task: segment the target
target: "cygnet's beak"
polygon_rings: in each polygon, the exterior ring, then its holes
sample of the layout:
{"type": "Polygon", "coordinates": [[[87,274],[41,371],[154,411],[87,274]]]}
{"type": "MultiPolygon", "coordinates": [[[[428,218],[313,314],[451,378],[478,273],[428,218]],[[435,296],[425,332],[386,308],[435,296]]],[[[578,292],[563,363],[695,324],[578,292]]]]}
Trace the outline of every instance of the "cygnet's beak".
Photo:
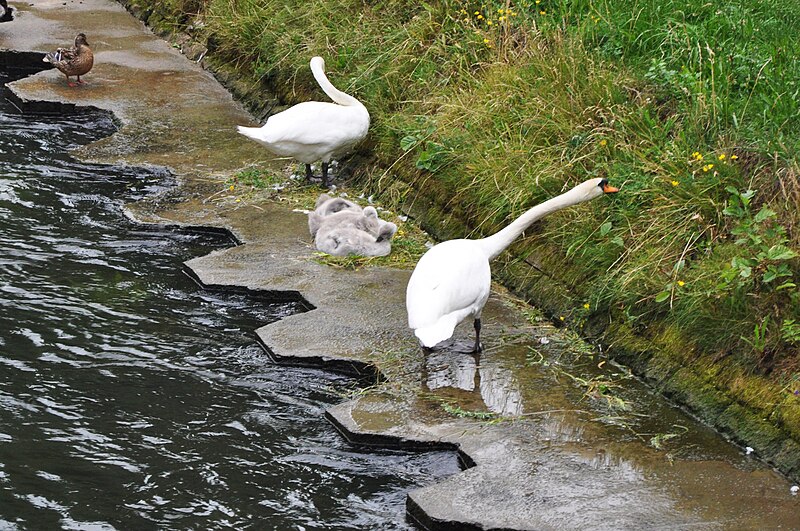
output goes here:
{"type": "Polygon", "coordinates": [[[619,192],[619,188],[612,186],[607,183],[603,184],[603,192],[606,194],[611,193],[615,193],[619,192]]]}

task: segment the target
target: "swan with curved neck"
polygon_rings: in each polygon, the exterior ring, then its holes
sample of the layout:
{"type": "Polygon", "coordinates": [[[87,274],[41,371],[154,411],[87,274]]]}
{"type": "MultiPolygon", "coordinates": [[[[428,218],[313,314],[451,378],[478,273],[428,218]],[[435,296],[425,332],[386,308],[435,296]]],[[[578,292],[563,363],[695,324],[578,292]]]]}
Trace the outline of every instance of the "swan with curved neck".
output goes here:
{"type": "Polygon", "coordinates": [[[408,283],[406,294],[406,303],[409,325],[424,348],[429,349],[451,337],[456,326],[469,315],[474,318],[475,339],[474,352],[480,351],[481,312],[489,296],[491,284],[490,262],[504,250],[534,222],[556,211],[618,191],[604,179],[595,178],[584,182],[564,193],[531,208],[499,232],[482,239],[459,239],[442,242],[429,249],[418,262],[408,283]]]}
{"type": "Polygon", "coordinates": [[[309,180],[312,176],[311,163],[321,160],[323,186],[329,186],[328,169],[330,161],[348,153],[366,137],[370,122],[370,116],[365,106],[355,98],[337,89],[327,78],[324,71],[324,60],[320,57],[313,57],[310,62],[310,67],[316,81],[322,89],[334,103],[313,101],[300,103],[270,117],[262,127],[237,127],[238,132],[259,143],[275,155],[293,157],[306,165],[306,175],[309,180]]]}

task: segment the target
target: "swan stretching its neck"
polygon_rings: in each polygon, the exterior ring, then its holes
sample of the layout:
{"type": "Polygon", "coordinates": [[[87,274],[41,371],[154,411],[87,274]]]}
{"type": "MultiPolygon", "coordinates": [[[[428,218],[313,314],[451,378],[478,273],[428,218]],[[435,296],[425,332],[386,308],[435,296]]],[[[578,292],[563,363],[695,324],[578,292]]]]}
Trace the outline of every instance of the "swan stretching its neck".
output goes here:
{"type": "Polygon", "coordinates": [[[352,151],[366,136],[370,122],[369,114],[365,106],[355,98],[339,90],[329,81],[324,72],[324,60],[320,57],[313,57],[310,62],[310,67],[316,81],[322,89],[334,103],[313,101],[300,103],[270,117],[262,127],[248,127],[238,126],[238,132],[260,143],[275,155],[293,157],[306,165],[306,177],[312,179],[311,162],[322,161],[322,186],[329,187],[328,170],[329,162],[352,151]]]}
{"type": "Polygon", "coordinates": [[[468,316],[472,315],[474,319],[475,338],[474,351],[480,351],[481,312],[489,296],[491,284],[490,261],[501,253],[534,222],[558,210],[596,198],[604,194],[618,192],[617,188],[610,186],[604,178],[593,178],[560,195],[531,208],[499,232],[482,239],[459,239],[442,242],[429,249],[418,262],[408,283],[406,297],[409,324],[425,349],[429,349],[452,336],[456,326],[468,316]]]}

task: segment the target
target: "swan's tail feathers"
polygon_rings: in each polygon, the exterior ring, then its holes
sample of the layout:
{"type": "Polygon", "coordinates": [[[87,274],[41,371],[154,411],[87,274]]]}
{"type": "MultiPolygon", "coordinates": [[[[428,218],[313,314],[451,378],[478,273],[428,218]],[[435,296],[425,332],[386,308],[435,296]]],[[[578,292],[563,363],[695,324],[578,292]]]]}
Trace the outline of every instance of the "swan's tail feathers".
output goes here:
{"type": "Polygon", "coordinates": [[[446,317],[441,319],[435,324],[430,326],[417,328],[413,331],[422,345],[427,348],[432,348],[439,343],[452,337],[457,321],[453,319],[447,319],[446,317]]]}
{"type": "Polygon", "coordinates": [[[256,132],[260,129],[258,128],[249,127],[241,126],[237,126],[237,131],[241,134],[250,138],[255,138],[256,134],[256,132]]]}
{"type": "Polygon", "coordinates": [[[237,131],[241,134],[257,142],[269,147],[270,143],[269,135],[267,131],[262,127],[253,127],[237,126],[237,131]]]}

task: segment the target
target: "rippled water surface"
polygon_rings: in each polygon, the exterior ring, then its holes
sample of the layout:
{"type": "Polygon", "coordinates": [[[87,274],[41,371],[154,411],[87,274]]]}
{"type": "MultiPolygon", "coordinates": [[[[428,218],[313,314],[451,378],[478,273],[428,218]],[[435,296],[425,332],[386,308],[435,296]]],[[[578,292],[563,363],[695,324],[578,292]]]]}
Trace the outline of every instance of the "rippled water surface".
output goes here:
{"type": "MultiPolygon", "coordinates": [[[[320,371],[275,366],[255,343],[253,328],[302,309],[297,304],[271,304],[235,295],[202,291],[180,271],[184,260],[230,244],[224,237],[142,227],[126,220],[120,205],[164,187],[169,177],[160,171],[78,163],[65,150],[111,133],[115,125],[102,113],[59,116],[21,115],[3,99],[0,103],[0,436],[0,529],[146,529],[150,528],[361,529],[405,529],[405,491],[458,471],[454,454],[361,453],[347,445],[321,415],[354,381],[320,371]]],[[[0,83],[10,76],[0,72],[0,83]]]]}

